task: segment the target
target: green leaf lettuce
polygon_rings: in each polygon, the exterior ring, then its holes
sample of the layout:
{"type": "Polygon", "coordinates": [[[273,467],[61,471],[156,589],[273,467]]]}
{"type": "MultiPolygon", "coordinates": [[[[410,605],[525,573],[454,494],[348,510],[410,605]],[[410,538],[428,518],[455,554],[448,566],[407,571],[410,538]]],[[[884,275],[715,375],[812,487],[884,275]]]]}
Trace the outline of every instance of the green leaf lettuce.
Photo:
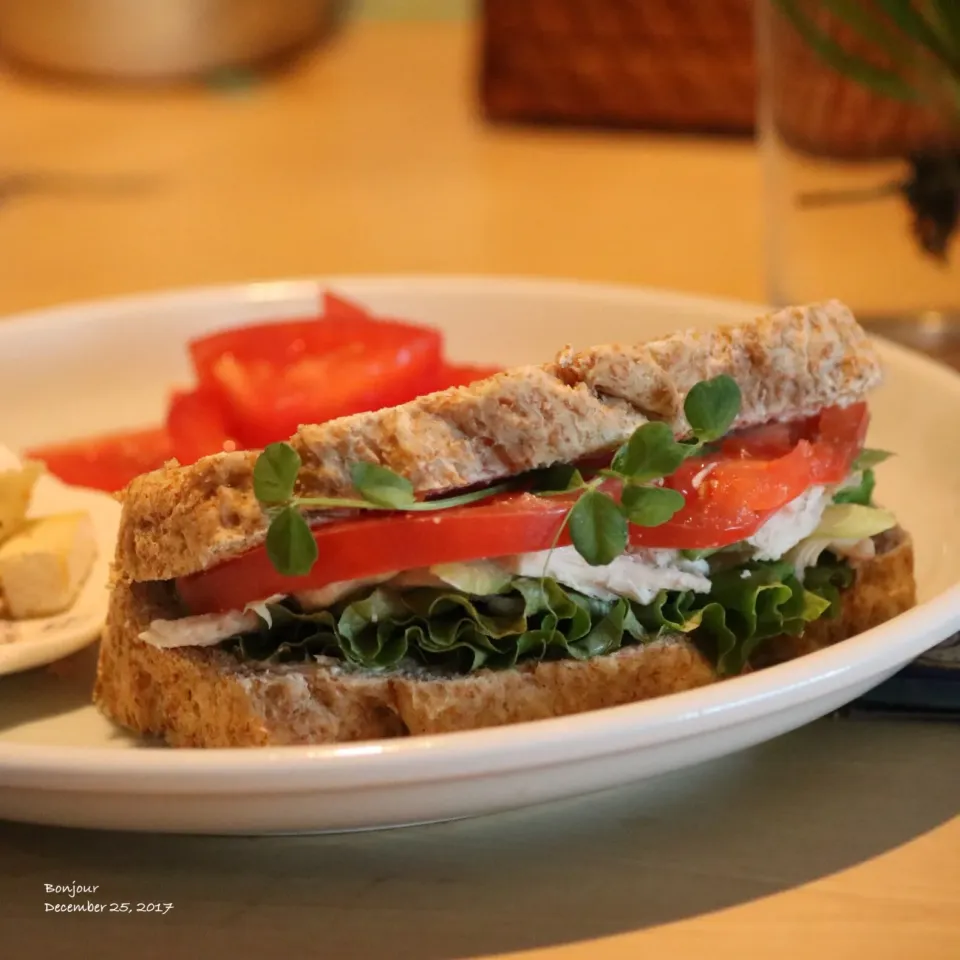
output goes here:
{"type": "Polygon", "coordinates": [[[842,587],[848,586],[853,575],[848,566],[828,564],[808,571],[802,585],[788,563],[755,563],[715,573],[710,594],[662,591],[651,604],[643,605],[620,598],[605,601],[580,594],[550,579],[517,578],[497,595],[478,597],[454,589],[426,588],[391,589],[387,586],[369,589],[320,612],[302,612],[292,600],[267,605],[268,618],[257,631],[233,637],[223,645],[242,659],[269,663],[304,662],[318,656],[333,657],[353,667],[368,670],[425,668],[464,675],[481,668],[508,669],[522,662],[564,659],[584,660],[675,633],[687,634],[710,656],[722,675],[740,672],[759,643],[772,636],[801,633],[806,624],[822,616],[835,615],[842,587]]]}

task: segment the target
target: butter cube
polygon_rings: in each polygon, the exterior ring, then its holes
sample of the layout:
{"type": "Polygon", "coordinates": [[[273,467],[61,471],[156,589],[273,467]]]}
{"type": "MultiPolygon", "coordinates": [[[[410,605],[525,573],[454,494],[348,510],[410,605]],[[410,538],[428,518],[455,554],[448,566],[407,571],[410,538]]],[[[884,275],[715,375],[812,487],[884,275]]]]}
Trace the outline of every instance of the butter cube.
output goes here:
{"type": "Polygon", "coordinates": [[[46,516],[28,520],[13,536],[0,546],[0,591],[5,599],[8,615],[14,619],[24,619],[54,615],[68,609],[75,601],[96,559],[97,548],[93,524],[88,514],[81,512],[46,516]]]}
{"type": "Polygon", "coordinates": [[[43,470],[42,464],[30,461],[22,465],[7,468],[7,463],[0,459],[0,544],[15,533],[25,522],[34,487],[43,470]]]}

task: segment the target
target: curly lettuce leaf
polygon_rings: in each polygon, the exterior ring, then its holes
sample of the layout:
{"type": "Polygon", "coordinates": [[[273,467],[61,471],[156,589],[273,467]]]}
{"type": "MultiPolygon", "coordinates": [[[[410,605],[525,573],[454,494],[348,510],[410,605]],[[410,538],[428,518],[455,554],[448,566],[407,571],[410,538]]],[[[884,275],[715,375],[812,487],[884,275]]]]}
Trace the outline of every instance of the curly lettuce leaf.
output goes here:
{"type": "Polygon", "coordinates": [[[482,668],[507,669],[525,661],[567,659],[585,660],[616,651],[627,645],[652,642],[669,634],[687,634],[709,655],[722,675],[739,674],[763,639],[783,634],[799,634],[811,620],[835,614],[841,591],[852,579],[852,571],[842,563],[810,569],[801,585],[790,563],[755,563],[713,573],[711,593],[663,591],[646,606],[623,599],[599,600],[569,589],[550,579],[515,578],[509,586],[495,595],[479,597],[448,588],[415,588],[398,591],[382,585],[322,611],[304,612],[291,600],[266,605],[258,631],[231,638],[224,645],[243,659],[270,662],[302,662],[323,655],[366,670],[390,670],[413,665],[465,674],[482,668]]]}
{"type": "Polygon", "coordinates": [[[741,672],[757,646],[765,639],[784,634],[797,635],[812,621],[827,613],[839,595],[829,579],[820,579],[815,585],[801,584],[790,564],[758,562],[716,572],[712,576],[712,588],[709,594],[661,592],[654,603],[642,608],[637,615],[644,628],[658,635],[673,633],[691,634],[712,658],[720,674],[728,675],[741,672]],[[829,597],[823,593],[825,587],[830,587],[829,597]]]}
{"type": "Polygon", "coordinates": [[[627,600],[598,600],[565,589],[554,581],[517,578],[506,593],[477,598],[454,590],[423,588],[393,591],[382,587],[325,611],[301,612],[290,602],[267,605],[271,627],[263,616],[260,631],[227,640],[227,645],[245,659],[273,662],[303,661],[315,656],[331,656],[366,669],[393,669],[410,662],[468,673],[483,667],[499,669],[513,667],[519,660],[571,658],[581,660],[617,650],[624,641],[638,641],[644,636],[627,600]]]}
{"type": "Polygon", "coordinates": [[[805,588],[829,602],[829,608],[821,615],[825,618],[833,619],[840,615],[842,604],[841,591],[851,587],[856,576],[850,565],[831,555],[822,555],[816,566],[808,568],[804,573],[805,588]]]}

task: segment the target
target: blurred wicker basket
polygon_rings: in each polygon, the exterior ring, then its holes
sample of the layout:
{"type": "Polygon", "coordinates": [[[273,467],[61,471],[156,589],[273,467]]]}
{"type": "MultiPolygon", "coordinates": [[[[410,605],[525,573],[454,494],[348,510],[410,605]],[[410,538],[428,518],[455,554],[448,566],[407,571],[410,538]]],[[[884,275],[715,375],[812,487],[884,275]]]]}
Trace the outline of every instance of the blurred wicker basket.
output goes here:
{"type": "MultiPolygon", "coordinates": [[[[480,102],[488,119],[499,121],[526,121],[749,135],[755,128],[758,92],[758,72],[754,41],[756,5],[768,0],[481,0],[480,102]]],[[[767,9],[766,43],[775,55],[768,69],[770,106],[777,131],[799,151],[838,157],[875,157],[901,154],[942,138],[935,117],[919,109],[879,97],[850,82],[822,64],[787,23],[767,9]]],[[[863,54],[863,43],[832,21],[830,29],[839,41],[863,54]]]]}
{"type": "Polygon", "coordinates": [[[756,81],[752,44],[752,0],[482,0],[481,100],[488,118],[499,120],[522,120],[750,133],[753,126],[756,81]]]}

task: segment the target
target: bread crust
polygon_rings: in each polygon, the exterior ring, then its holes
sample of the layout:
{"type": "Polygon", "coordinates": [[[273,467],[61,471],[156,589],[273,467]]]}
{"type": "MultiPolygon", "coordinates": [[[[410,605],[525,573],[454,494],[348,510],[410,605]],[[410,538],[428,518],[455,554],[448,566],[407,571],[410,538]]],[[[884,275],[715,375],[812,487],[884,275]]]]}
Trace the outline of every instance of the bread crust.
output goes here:
{"type": "MultiPolygon", "coordinates": [[[[245,666],[219,650],[210,648],[157,649],[137,639],[151,620],[169,614],[170,596],[167,584],[120,584],[115,588],[100,653],[94,699],[100,710],[123,727],[183,747],[245,747],[336,742],[448,732],[517,723],[583,712],[667,695],[717,682],[720,678],[700,651],[684,637],[673,637],[582,662],[573,660],[526,664],[509,671],[482,670],[468,676],[438,679],[345,672],[331,663],[274,667],[245,666]]],[[[855,564],[855,583],[844,593],[841,617],[814,622],[800,638],[782,637],[764,642],[750,670],[814,652],[901,614],[915,603],[912,541],[899,529],[886,537],[876,558],[855,564]]]]}
{"type": "MultiPolygon", "coordinates": [[[[737,428],[813,414],[827,405],[854,403],[881,381],[880,360],[866,335],[844,304],[832,302],[782,310],[753,320],[706,331],[686,330],[656,341],[632,345],[604,345],[576,353],[565,349],[552,363],[513,369],[469,386],[449,389],[394,407],[301,428],[290,441],[304,461],[298,488],[303,496],[350,496],[350,465],[356,461],[376,462],[409,478],[420,496],[485,483],[556,463],[567,463],[614,448],[649,419],[664,420],[681,437],[690,430],[683,414],[683,400],[694,383],[726,372],[736,379],[744,396],[737,428]]],[[[133,480],[125,492],[114,570],[117,582],[163,580],[195,573],[263,541],[266,524],[251,487],[255,450],[214,455],[186,468],[173,463],[133,480]]]]}

